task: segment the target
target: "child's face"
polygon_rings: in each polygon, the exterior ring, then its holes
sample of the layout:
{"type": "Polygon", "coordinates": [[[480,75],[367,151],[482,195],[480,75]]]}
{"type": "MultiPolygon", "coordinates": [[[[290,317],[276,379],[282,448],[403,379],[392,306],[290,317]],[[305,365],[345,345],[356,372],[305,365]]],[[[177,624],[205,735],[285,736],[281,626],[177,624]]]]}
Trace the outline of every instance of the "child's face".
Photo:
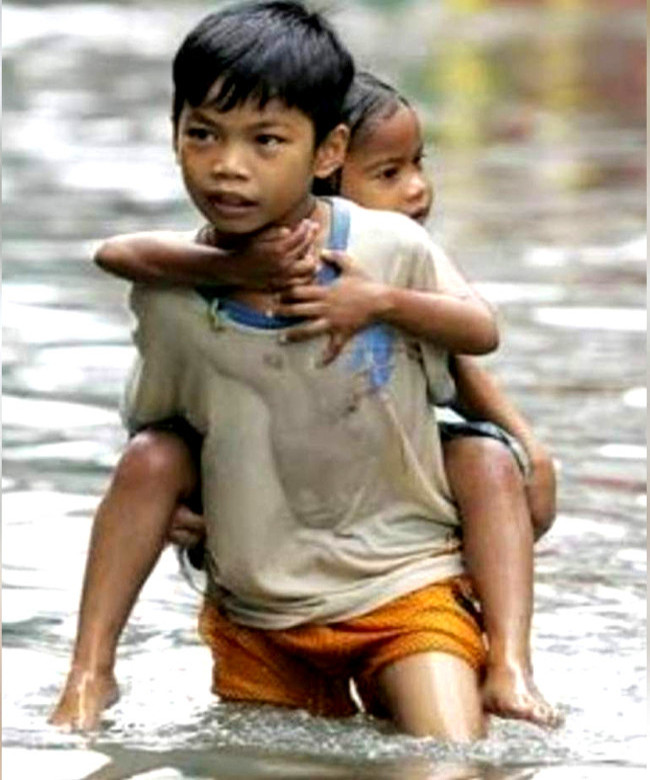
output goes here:
{"type": "MultiPolygon", "coordinates": [[[[186,104],[180,115],[175,142],[176,152],[188,193],[196,206],[210,223],[225,237],[246,236],[275,224],[291,225],[305,217],[313,205],[310,193],[313,176],[317,173],[322,176],[322,149],[327,146],[327,140],[318,150],[314,150],[314,127],[310,118],[297,109],[288,107],[279,100],[271,100],[262,108],[252,100],[225,112],[218,111],[211,102],[212,89],[201,106],[193,107],[186,104]]],[[[342,144],[338,165],[346,150],[342,144]]]]}
{"type": "Polygon", "coordinates": [[[389,119],[381,120],[349,151],[342,169],[341,194],[367,208],[395,211],[403,213],[419,222],[424,222],[430,211],[432,203],[432,188],[422,170],[423,144],[419,122],[414,111],[406,106],[401,106],[389,119]]]}

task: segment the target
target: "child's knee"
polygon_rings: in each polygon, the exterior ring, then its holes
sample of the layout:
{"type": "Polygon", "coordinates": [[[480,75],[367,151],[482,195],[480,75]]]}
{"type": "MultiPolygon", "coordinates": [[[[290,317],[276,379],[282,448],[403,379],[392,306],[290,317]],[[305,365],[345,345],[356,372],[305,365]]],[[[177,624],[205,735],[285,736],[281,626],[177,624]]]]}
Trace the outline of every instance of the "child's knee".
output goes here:
{"type": "Polygon", "coordinates": [[[133,485],[142,490],[146,485],[159,488],[176,489],[179,493],[189,493],[193,488],[197,477],[191,454],[186,444],[176,435],[164,432],[144,430],[131,439],[118,465],[114,479],[123,485],[133,485]]]}
{"type": "Polygon", "coordinates": [[[523,475],[519,466],[509,448],[499,440],[483,436],[471,436],[454,439],[445,443],[444,448],[445,466],[451,478],[456,474],[460,480],[466,480],[471,475],[482,480],[486,478],[498,481],[502,489],[507,490],[510,486],[514,489],[523,487],[523,475]]]}

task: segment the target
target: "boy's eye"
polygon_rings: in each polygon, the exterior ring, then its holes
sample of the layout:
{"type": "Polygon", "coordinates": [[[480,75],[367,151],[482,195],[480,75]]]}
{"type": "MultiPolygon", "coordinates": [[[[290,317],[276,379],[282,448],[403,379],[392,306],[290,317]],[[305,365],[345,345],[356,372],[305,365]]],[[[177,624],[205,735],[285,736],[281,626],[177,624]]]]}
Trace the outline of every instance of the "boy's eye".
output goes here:
{"type": "Polygon", "coordinates": [[[187,136],[195,140],[201,141],[205,141],[214,138],[214,133],[207,128],[199,126],[192,126],[186,129],[186,134],[187,136]]]}
{"type": "Polygon", "coordinates": [[[260,145],[267,149],[274,149],[278,147],[284,143],[284,139],[279,136],[271,134],[259,134],[256,138],[256,142],[260,145]]]}

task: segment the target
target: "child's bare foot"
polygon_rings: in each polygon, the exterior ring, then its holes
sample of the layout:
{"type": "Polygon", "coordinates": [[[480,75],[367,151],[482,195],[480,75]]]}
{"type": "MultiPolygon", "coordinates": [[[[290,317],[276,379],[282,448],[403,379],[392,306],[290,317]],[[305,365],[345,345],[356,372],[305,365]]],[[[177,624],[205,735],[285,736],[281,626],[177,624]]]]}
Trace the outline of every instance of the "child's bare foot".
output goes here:
{"type": "Polygon", "coordinates": [[[82,670],[72,669],[69,675],[59,701],[49,720],[51,724],[64,727],[70,730],[92,731],[98,728],[102,711],[115,704],[119,697],[119,690],[115,679],[112,673],[99,673],[82,670]]]}
{"type": "Polygon", "coordinates": [[[556,728],[562,724],[563,718],[560,712],[546,702],[534,683],[531,673],[522,668],[511,665],[492,665],[488,667],[482,690],[483,705],[487,712],[506,718],[526,720],[543,727],[556,728]]]}

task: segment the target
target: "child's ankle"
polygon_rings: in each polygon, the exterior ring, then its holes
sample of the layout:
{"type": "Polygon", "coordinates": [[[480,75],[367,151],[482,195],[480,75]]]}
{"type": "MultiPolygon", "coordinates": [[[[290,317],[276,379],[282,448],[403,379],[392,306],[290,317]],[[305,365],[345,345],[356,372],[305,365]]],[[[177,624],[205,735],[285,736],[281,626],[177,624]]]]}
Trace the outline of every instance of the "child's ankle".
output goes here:
{"type": "Polygon", "coordinates": [[[82,658],[75,658],[71,666],[69,676],[72,677],[85,677],[90,680],[93,679],[102,680],[114,678],[114,662],[107,660],[98,661],[95,659],[90,660],[82,658]]]}
{"type": "Polygon", "coordinates": [[[527,674],[532,673],[532,663],[530,653],[520,648],[504,648],[492,649],[488,652],[487,663],[488,670],[499,670],[512,673],[522,672],[527,674]]]}

